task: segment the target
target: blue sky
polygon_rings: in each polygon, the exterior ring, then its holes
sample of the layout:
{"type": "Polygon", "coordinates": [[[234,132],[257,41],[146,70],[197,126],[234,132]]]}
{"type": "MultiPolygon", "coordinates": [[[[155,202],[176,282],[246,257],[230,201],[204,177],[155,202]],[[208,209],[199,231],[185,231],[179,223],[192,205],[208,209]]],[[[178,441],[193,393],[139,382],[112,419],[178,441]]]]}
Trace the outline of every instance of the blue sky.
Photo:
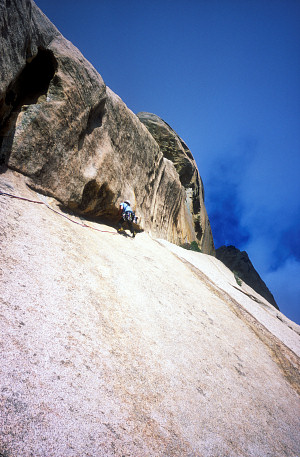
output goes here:
{"type": "Polygon", "coordinates": [[[133,112],[148,111],[156,114],[169,123],[188,145],[195,158],[205,186],[206,206],[211,223],[216,246],[230,244],[247,251],[253,264],[272,292],[282,312],[295,321],[300,322],[300,119],[300,0],[36,0],[37,4],[63,34],[77,47],[99,72],[108,86],[119,95],[133,112]]]}

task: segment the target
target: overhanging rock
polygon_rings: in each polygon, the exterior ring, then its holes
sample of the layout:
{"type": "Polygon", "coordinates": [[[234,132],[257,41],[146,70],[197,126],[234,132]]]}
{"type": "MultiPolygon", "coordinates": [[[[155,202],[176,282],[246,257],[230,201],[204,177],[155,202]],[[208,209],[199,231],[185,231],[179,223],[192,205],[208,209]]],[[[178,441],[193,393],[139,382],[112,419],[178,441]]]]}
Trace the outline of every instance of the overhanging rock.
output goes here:
{"type": "Polygon", "coordinates": [[[200,193],[197,201],[191,195],[191,188],[174,161],[170,161],[152,136],[138,118],[105,84],[94,68],[70,42],[66,40],[32,1],[12,0],[1,4],[0,17],[4,51],[0,57],[2,76],[0,91],[0,156],[2,164],[26,175],[31,186],[37,190],[58,199],[64,206],[80,213],[104,217],[114,221],[117,217],[119,203],[125,198],[130,199],[139,218],[141,228],[157,236],[179,244],[196,240],[204,252],[214,254],[213,239],[201,195],[199,174],[193,172],[193,192],[200,193]],[[195,206],[195,200],[202,208],[200,212],[195,206]]]}

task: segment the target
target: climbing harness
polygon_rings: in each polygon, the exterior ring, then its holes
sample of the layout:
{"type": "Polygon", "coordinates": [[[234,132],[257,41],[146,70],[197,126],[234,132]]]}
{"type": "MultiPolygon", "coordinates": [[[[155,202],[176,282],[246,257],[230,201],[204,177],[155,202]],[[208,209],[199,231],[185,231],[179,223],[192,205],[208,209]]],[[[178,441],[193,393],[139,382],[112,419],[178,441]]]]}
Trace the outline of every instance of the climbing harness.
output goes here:
{"type": "Polygon", "coordinates": [[[102,230],[98,229],[87,224],[78,222],[70,218],[64,214],[56,210],[49,205],[45,202],[41,201],[33,200],[8,193],[1,191],[0,192],[0,196],[8,196],[8,197],[17,199],[25,201],[32,203],[45,205],[48,208],[55,213],[65,218],[74,223],[83,227],[98,231],[104,233],[109,233],[115,235],[118,233],[114,232],[102,230]]]}

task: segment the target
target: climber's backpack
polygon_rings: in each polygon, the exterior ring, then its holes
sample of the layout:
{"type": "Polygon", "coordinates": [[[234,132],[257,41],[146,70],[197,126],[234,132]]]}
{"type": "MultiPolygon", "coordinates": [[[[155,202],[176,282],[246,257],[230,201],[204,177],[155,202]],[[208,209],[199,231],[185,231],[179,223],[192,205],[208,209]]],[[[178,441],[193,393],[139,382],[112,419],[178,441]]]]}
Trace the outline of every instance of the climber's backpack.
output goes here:
{"type": "Polygon", "coordinates": [[[122,216],[124,221],[126,221],[137,224],[137,220],[138,218],[133,211],[125,211],[122,216]]]}
{"type": "Polygon", "coordinates": [[[123,213],[123,217],[124,221],[133,222],[134,222],[136,218],[134,212],[132,211],[126,211],[123,213]]]}

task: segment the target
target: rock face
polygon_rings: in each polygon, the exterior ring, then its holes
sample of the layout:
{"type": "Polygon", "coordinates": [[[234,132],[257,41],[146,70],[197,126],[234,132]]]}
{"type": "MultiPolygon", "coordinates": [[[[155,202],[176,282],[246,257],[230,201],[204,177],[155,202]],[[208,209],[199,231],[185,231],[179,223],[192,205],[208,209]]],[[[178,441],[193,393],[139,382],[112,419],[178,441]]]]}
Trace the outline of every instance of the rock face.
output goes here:
{"type": "Polygon", "coordinates": [[[0,0],[1,53],[0,112],[1,121],[0,214],[0,333],[1,337],[0,390],[0,457],[208,457],[217,456],[246,457],[277,456],[296,457],[300,455],[299,428],[299,383],[300,328],[285,317],[245,283],[238,287],[232,273],[214,256],[185,250],[164,240],[154,240],[146,233],[141,233],[132,241],[102,222],[82,220],[82,215],[104,216],[112,222],[116,216],[118,204],[124,197],[131,199],[142,221],[140,227],[176,243],[198,240],[203,252],[214,253],[212,237],[205,210],[202,183],[195,163],[186,145],[165,122],[153,115],[142,113],[137,118],[106,85],[90,64],[57,30],[30,0],[0,0]],[[62,205],[75,210],[73,216],[61,211],[62,205]]]}
{"type": "Polygon", "coordinates": [[[189,213],[191,214],[197,237],[201,244],[203,251],[209,253],[214,253],[214,248],[210,225],[204,203],[204,190],[202,181],[195,161],[191,152],[185,143],[169,125],[155,114],[141,112],[136,115],[147,128],[158,144],[165,158],[169,160],[173,163],[178,174],[181,183],[185,190],[186,196],[186,203],[189,213]]]}
{"type": "Polygon", "coordinates": [[[188,185],[189,173],[181,172],[176,161],[167,160],[156,142],[142,123],[104,83],[101,77],[76,48],[64,38],[31,0],[11,0],[1,3],[0,15],[3,51],[0,56],[1,77],[0,96],[0,151],[1,163],[26,175],[31,186],[44,193],[55,197],[65,206],[80,213],[116,219],[120,201],[125,198],[130,199],[139,218],[140,228],[177,243],[197,241],[204,252],[214,254],[212,235],[204,206],[199,210],[201,196],[199,175],[192,177],[193,183],[188,185]],[[195,193],[199,192],[199,202],[189,195],[192,187],[195,193]],[[195,208],[191,211],[191,200],[195,208]]]}
{"type": "Polygon", "coordinates": [[[277,309],[279,308],[272,294],[260,276],[255,269],[246,252],[245,251],[241,251],[233,246],[222,246],[216,250],[216,257],[224,263],[231,271],[235,271],[241,279],[262,296],[277,309]]]}
{"type": "Polygon", "coordinates": [[[61,215],[56,201],[35,192],[25,185],[23,175],[8,170],[0,175],[0,234],[1,250],[0,273],[0,332],[1,352],[0,375],[0,455],[4,457],[165,457],[296,457],[300,455],[300,396],[300,329],[244,283],[239,287],[229,269],[213,256],[186,250],[164,240],[158,242],[143,232],[133,240],[117,234],[111,227],[93,222],[83,227],[79,217],[69,216],[76,224],[61,215]],[[2,196],[1,192],[25,196],[29,201],[2,196]],[[45,201],[49,207],[31,201],[45,201]]]}

